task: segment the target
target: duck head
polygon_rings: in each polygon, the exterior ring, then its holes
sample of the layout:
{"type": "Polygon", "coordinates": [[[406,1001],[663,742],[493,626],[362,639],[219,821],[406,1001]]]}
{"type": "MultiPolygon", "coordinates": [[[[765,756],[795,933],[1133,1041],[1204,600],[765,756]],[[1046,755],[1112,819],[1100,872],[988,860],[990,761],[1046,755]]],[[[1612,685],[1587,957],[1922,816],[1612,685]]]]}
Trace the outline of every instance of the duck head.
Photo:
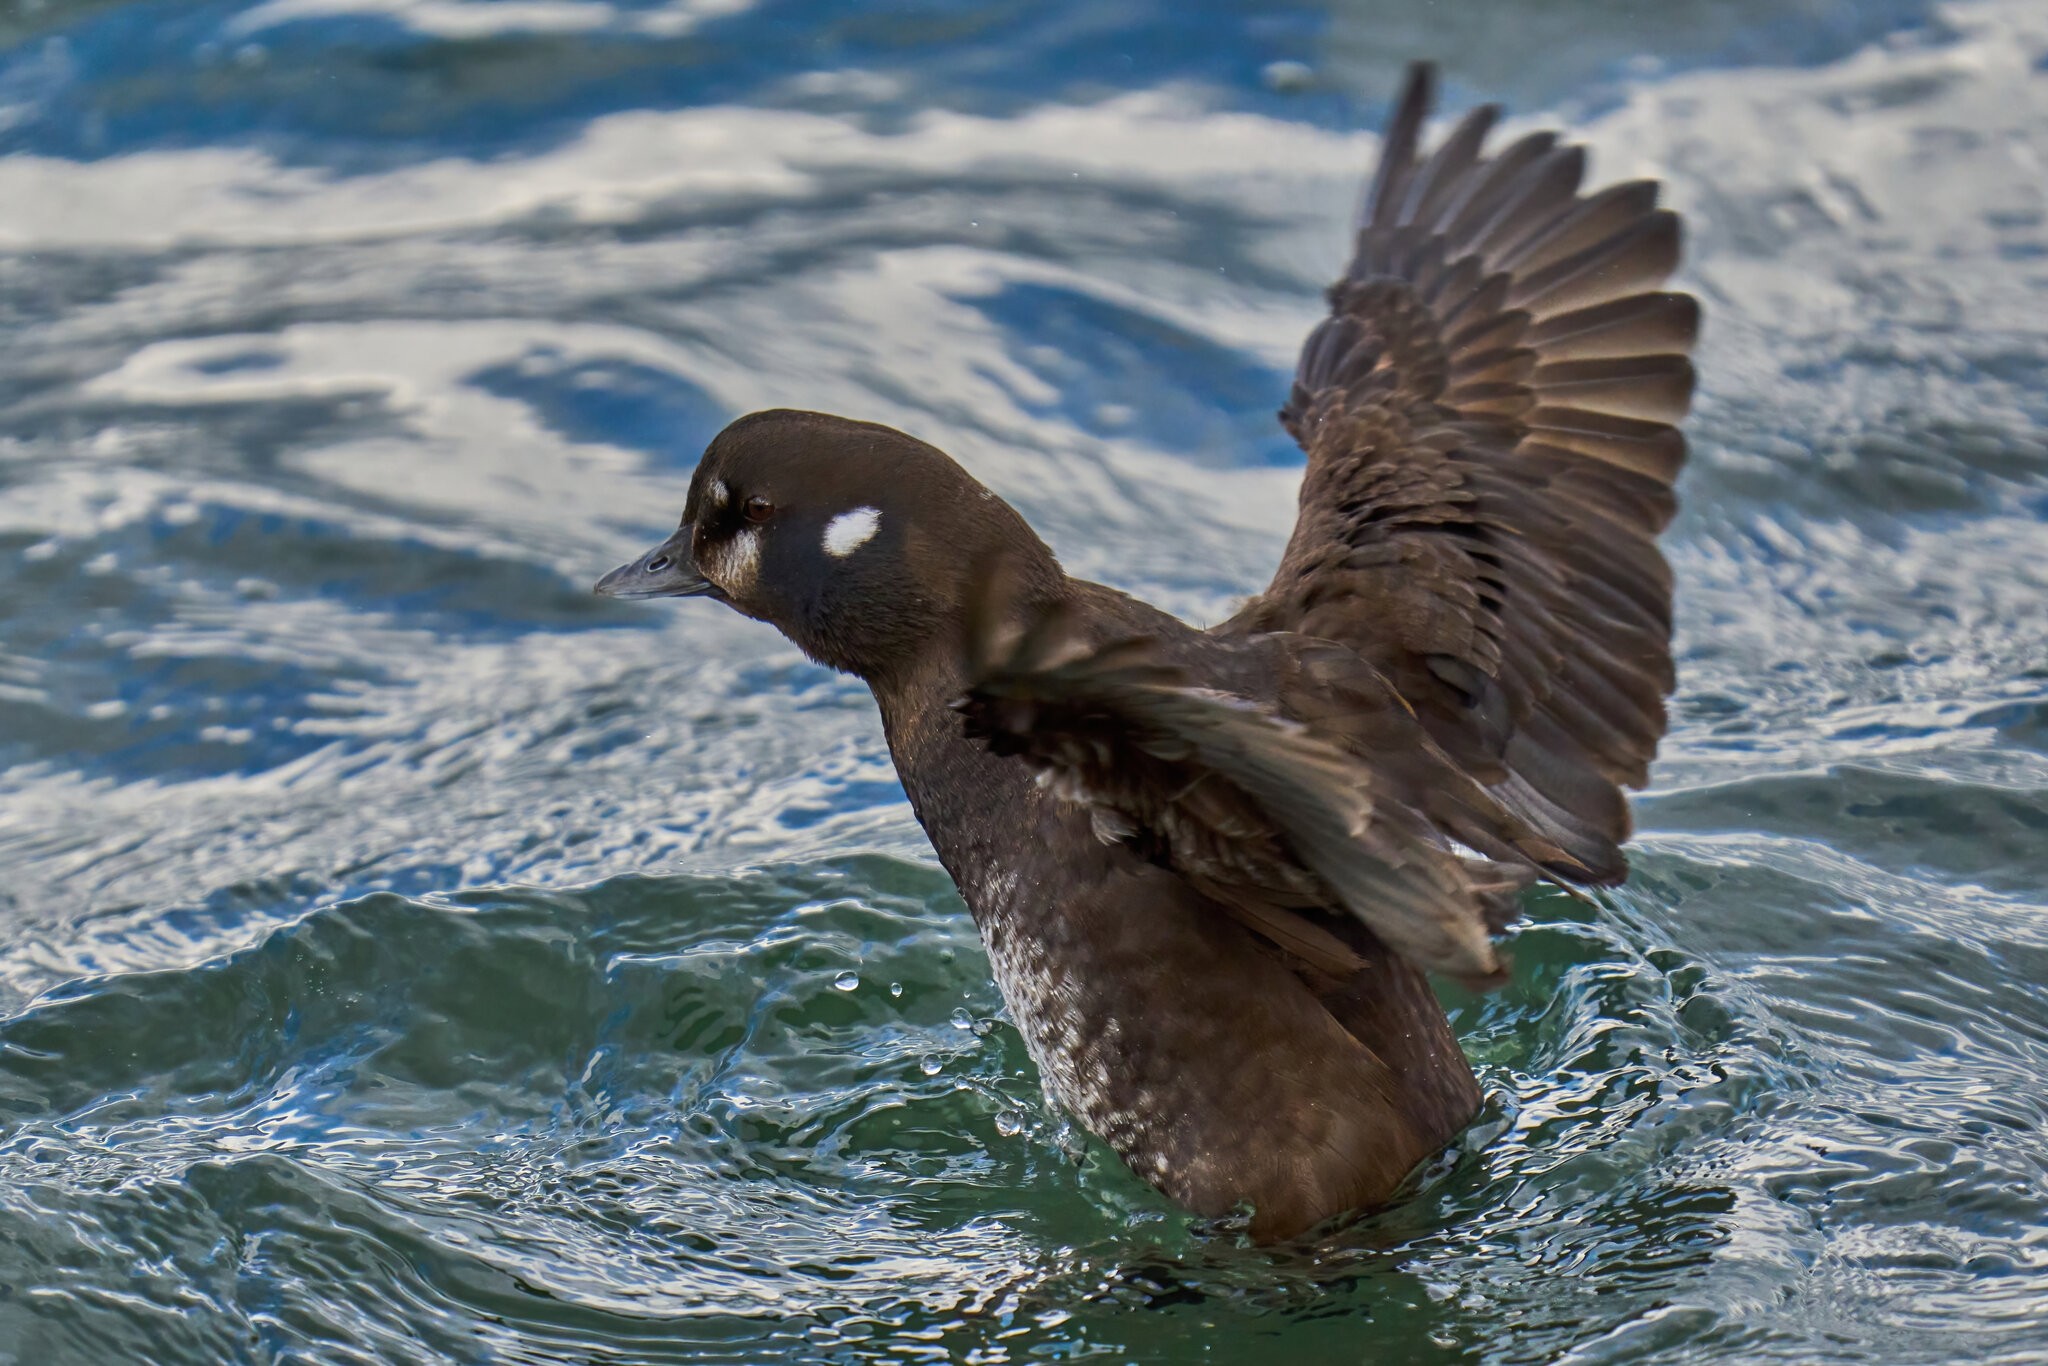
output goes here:
{"type": "Polygon", "coordinates": [[[940,450],[892,428],[803,410],[770,410],[739,418],[712,440],[694,476],[677,532],[643,556],[604,575],[593,591],[617,598],[710,597],[774,626],[814,660],[875,683],[919,666],[937,649],[955,649],[979,568],[1001,560],[1040,590],[1054,593],[1063,578],[1050,552],[1020,516],[940,450]]]}

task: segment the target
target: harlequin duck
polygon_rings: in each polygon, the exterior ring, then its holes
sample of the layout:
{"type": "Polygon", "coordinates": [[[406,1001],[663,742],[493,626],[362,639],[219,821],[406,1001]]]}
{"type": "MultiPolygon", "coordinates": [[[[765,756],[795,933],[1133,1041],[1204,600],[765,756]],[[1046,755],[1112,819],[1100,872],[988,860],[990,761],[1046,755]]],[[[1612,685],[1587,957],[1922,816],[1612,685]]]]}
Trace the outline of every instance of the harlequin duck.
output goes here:
{"type": "Polygon", "coordinates": [[[1496,108],[1475,109],[1426,158],[1417,155],[1433,77],[1411,68],[1361,213],[1353,257],[1304,347],[1281,421],[1307,452],[1297,525],[1272,583],[1223,624],[1200,630],[1115,590],[1069,577],[1022,517],[940,450],[895,429],[824,414],[774,410],[740,418],[706,449],[675,535],[596,585],[609,597],[707,596],[776,627],[812,658],[870,684],[909,801],[982,930],[996,979],[1052,1097],[1156,1187],[1199,1214],[1251,1207],[1254,1238],[1286,1239],[1335,1214],[1380,1203],[1475,1115],[1480,1092],[1424,972],[1489,983],[1503,974],[1492,940],[1531,880],[1600,885],[1625,877],[1626,787],[1644,783],[1671,687],[1671,574],[1654,541],[1673,514],[1699,311],[1691,297],[1659,289],[1679,259],[1679,223],[1644,180],[1581,195],[1584,151],[1540,132],[1484,154],[1496,108]]]}

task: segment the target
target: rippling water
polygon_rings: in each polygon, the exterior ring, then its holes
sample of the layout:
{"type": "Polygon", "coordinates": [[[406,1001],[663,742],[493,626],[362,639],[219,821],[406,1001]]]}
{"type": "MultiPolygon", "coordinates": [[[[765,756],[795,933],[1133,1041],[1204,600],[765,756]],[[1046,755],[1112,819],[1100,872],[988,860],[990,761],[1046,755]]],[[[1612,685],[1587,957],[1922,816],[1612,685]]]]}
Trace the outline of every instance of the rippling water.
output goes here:
{"type": "Polygon", "coordinates": [[[0,1210],[0,1361],[1246,1360],[2039,1362],[2048,1352],[2048,399],[2048,19],[2037,2],[1592,5],[899,4],[641,0],[17,0],[0,18],[0,1210]],[[701,444],[731,414],[784,402],[891,422],[945,445],[1044,529],[1070,566],[1212,620],[1266,577],[1289,523],[1297,460],[1272,419],[1401,61],[1445,57],[1452,108],[1491,96],[1585,130],[1600,177],[1659,174],[1693,229],[1687,279],[1711,309],[1686,509],[1670,541],[1681,584],[1681,690],[1628,887],[1589,904],[1535,899],[1510,988],[1453,1006],[1491,1095],[1485,1120],[1404,1205],[1303,1250],[1256,1252],[1205,1235],[1048,1114],[960,904],[901,801],[867,697],[729,612],[596,601],[587,582],[672,524],[701,444]]]}

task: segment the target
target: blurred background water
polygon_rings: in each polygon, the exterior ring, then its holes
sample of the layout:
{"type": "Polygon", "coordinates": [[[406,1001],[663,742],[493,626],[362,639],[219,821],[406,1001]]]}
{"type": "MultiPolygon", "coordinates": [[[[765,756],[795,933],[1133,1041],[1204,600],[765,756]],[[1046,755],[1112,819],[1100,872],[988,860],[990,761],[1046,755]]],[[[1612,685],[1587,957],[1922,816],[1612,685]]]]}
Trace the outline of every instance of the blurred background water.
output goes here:
{"type": "Polygon", "coordinates": [[[2048,12],[2035,0],[1720,0],[1705,4],[950,0],[11,0],[0,25],[0,1362],[1175,1360],[2037,1362],[2048,1355],[2048,591],[2048,12]],[[1534,898],[1510,988],[1452,1005],[1491,1094],[1486,1119],[1407,1204],[1306,1249],[1260,1253],[1207,1237],[1047,1113],[960,904],[901,801],[866,694],[715,607],[596,601],[588,581],[672,526],[701,445],[730,415],[786,403],[895,423],[952,451],[1042,528],[1071,567],[1212,620],[1265,579],[1288,527],[1298,459],[1272,419],[1403,61],[1443,59],[1448,113],[1487,97],[1584,131],[1599,179],[1660,175],[1691,227],[1686,281],[1709,305],[1694,459],[1670,545],[1681,585],[1681,689],[1628,886],[1589,905],[1534,898]]]}

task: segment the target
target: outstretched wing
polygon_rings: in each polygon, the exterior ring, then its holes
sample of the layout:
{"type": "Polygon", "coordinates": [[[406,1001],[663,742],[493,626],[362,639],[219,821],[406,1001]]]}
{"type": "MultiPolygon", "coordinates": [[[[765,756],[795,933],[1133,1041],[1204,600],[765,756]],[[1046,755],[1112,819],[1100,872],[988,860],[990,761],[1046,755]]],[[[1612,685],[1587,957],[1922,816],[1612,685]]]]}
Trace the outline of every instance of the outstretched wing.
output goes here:
{"type": "Polygon", "coordinates": [[[970,685],[956,703],[970,736],[1030,764],[1054,794],[1091,809],[1097,833],[1174,869],[1268,938],[1335,976],[1348,977],[1360,964],[1342,935],[1331,933],[1318,908],[1342,907],[1397,953],[1426,968],[1481,982],[1501,971],[1489,935],[1513,914],[1514,895],[1540,864],[1584,876],[1561,851],[1527,831],[1435,751],[1406,708],[1348,650],[1276,635],[1228,645],[1188,633],[1205,647],[1203,676],[1277,676],[1289,702],[1270,704],[1195,684],[1154,638],[1128,638],[1097,645],[1083,640],[1071,611],[1061,605],[1016,632],[994,628],[1008,613],[983,612],[970,643],[970,685]],[[1451,852],[1439,829],[1504,862],[1471,860],[1451,852]]]}
{"type": "Polygon", "coordinates": [[[1584,150],[1541,132],[1482,156],[1497,108],[1474,110],[1426,160],[1418,157],[1419,134],[1433,97],[1430,69],[1412,67],[1362,212],[1354,261],[1330,293],[1331,315],[1308,337],[1282,421],[1309,453],[1297,527],[1273,582],[1217,633],[1298,632],[1351,646],[1391,682],[1441,747],[1499,799],[1605,881],[1622,878],[1629,816],[1621,785],[1640,786],[1665,725],[1664,696],[1672,689],[1670,572],[1654,541],[1676,509],[1671,486],[1686,452],[1676,424],[1689,407],[1698,307],[1690,296],[1659,291],[1679,259],[1679,219],[1657,206],[1657,184],[1638,180],[1582,196],[1584,150]]]}

